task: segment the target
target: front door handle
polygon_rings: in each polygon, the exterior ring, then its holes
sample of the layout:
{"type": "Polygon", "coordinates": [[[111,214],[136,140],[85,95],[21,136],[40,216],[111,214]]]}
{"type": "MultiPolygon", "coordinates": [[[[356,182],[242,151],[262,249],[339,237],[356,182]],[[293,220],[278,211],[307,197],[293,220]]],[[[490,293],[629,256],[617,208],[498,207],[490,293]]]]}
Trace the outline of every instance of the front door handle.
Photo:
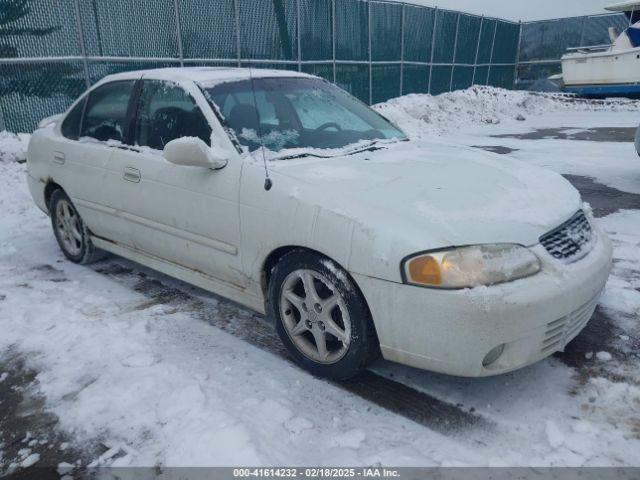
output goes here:
{"type": "Polygon", "coordinates": [[[135,183],[139,183],[141,180],[141,173],[138,169],[130,167],[125,167],[124,172],[124,176],[123,178],[128,181],[135,183]]]}
{"type": "Polygon", "coordinates": [[[63,152],[55,151],[53,153],[53,162],[62,165],[65,163],[66,159],[65,155],[63,152]]]}

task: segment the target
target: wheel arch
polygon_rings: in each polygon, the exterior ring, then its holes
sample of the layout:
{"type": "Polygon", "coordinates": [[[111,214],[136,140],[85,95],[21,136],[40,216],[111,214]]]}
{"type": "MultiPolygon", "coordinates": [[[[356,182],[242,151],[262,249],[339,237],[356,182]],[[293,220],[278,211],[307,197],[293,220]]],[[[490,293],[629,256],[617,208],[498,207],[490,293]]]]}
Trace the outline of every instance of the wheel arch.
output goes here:
{"type": "Polygon", "coordinates": [[[282,258],[293,251],[301,251],[317,255],[331,261],[344,270],[349,279],[356,289],[366,307],[368,313],[370,326],[373,334],[378,342],[378,337],[374,319],[370,308],[366,298],[362,290],[355,279],[343,265],[326,254],[312,248],[294,245],[289,245],[276,248],[268,255],[263,263],[261,274],[261,286],[265,301],[265,310],[270,313],[269,300],[269,285],[271,278],[273,269],[282,258]]]}
{"type": "Polygon", "coordinates": [[[64,191],[63,187],[57,183],[51,178],[47,180],[44,190],[44,199],[47,210],[48,210],[50,214],[50,204],[53,194],[56,190],[60,190],[64,191]]]}
{"type": "MultiPolygon", "coordinates": [[[[273,269],[282,258],[293,251],[302,251],[323,257],[332,261],[345,270],[346,270],[340,263],[324,253],[315,249],[298,245],[285,245],[277,248],[271,251],[264,260],[261,271],[261,287],[264,294],[267,295],[273,269]]],[[[355,284],[355,280],[350,277],[350,278],[355,284]]]]}

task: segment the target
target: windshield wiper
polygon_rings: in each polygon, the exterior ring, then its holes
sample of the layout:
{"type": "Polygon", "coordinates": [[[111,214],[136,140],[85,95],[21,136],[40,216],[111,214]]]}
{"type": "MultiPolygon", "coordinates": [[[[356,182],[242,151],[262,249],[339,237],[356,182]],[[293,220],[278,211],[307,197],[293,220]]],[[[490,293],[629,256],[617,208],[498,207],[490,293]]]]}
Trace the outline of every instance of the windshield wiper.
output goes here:
{"type": "Polygon", "coordinates": [[[327,159],[331,158],[335,158],[342,155],[347,156],[365,152],[371,152],[387,148],[384,146],[378,146],[379,141],[376,140],[369,144],[345,153],[340,153],[333,155],[323,155],[307,152],[286,156],[282,157],[278,157],[277,160],[287,160],[303,158],[310,157],[327,159]]]}
{"type": "Polygon", "coordinates": [[[388,145],[394,144],[400,142],[409,141],[405,138],[403,139],[392,139],[388,140],[384,139],[380,139],[374,140],[370,143],[366,145],[354,150],[350,152],[345,153],[345,155],[351,155],[368,151],[372,152],[377,150],[386,149],[388,145]]]}

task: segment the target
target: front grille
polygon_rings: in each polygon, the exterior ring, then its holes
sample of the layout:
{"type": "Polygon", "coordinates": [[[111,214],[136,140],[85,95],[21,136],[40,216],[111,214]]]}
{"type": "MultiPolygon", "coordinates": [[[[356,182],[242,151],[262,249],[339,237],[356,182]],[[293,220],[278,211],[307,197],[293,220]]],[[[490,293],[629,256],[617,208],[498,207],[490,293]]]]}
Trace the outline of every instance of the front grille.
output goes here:
{"type": "Polygon", "coordinates": [[[555,321],[548,323],[546,329],[541,347],[541,353],[546,354],[550,354],[556,351],[563,350],[567,343],[571,341],[587,324],[593,315],[599,299],[599,294],[597,297],[570,314],[555,321]]]}
{"type": "Polygon", "coordinates": [[[584,212],[580,210],[569,220],[557,228],[541,237],[540,242],[553,257],[560,260],[572,262],[578,260],[586,255],[592,246],[593,232],[592,228],[584,212]]]}

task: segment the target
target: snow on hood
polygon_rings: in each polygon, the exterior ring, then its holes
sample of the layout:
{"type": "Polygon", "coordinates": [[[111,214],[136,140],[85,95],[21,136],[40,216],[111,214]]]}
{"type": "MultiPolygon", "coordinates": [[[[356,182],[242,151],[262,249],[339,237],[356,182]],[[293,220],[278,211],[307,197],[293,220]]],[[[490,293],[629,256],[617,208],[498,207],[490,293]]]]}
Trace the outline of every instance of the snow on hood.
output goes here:
{"type": "Polygon", "coordinates": [[[395,228],[404,224],[412,231],[418,224],[437,247],[478,243],[509,242],[532,245],[538,242],[539,237],[570,218],[581,206],[580,195],[565,179],[556,173],[476,150],[431,142],[411,141],[396,144],[380,150],[327,159],[285,160],[272,163],[272,172],[303,182],[293,194],[344,215],[369,228],[395,228]]]}

